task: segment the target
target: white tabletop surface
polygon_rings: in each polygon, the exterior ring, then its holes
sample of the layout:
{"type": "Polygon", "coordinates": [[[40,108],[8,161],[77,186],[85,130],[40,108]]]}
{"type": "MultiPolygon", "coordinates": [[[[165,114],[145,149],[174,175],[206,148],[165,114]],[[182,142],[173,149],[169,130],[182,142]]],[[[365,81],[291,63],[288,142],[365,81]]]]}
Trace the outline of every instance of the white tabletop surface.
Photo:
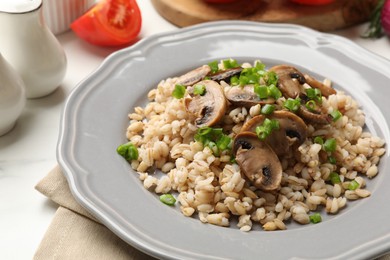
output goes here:
{"type": "MultiPolygon", "coordinates": [[[[67,73],[61,85],[53,94],[40,99],[28,100],[25,108],[14,129],[4,136],[0,137],[0,259],[32,259],[37,248],[53,218],[57,205],[49,200],[33,188],[56,164],[56,147],[59,130],[59,121],[62,108],[69,93],[79,82],[97,68],[104,58],[117,49],[97,47],[90,45],[77,38],[72,30],[57,36],[66,53],[68,61],[67,73]]],[[[149,0],[138,1],[143,17],[143,23],[140,37],[143,38],[153,34],[178,29],[162,18],[155,10],[149,0]]],[[[390,40],[386,37],[376,40],[360,38],[360,34],[367,28],[367,23],[344,30],[335,33],[346,37],[377,54],[390,60],[390,40]]]]}

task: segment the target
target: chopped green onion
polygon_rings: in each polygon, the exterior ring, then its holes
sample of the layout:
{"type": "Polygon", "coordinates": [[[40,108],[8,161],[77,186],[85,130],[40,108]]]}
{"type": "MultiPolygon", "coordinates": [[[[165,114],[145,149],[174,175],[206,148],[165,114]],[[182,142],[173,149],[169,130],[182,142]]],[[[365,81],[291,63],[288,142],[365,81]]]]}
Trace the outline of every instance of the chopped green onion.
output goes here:
{"type": "Polygon", "coordinates": [[[348,186],[348,190],[357,190],[355,189],[359,188],[360,185],[359,184],[356,180],[354,180],[350,182],[348,186]]]}
{"type": "Polygon", "coordinates": [[[232,59],[227,59],[222,61],[224,68],[224,69],[228,69],[238,67],[238,64],[236,60],[232,59]]]}
{"type": "Polygon", "coordinates": [[[172,96],[177,99],[179,99],[183,98],[186,90],[185,86],[180,84],[176,84],[174,89],[172,93],[172,96]]]}
{"type": "Polygon", "coordinates": [[[254,92],[261,98],[259,99],[267,99],[269,95],[268,94],[268,90],[267,86],[255,84],[254,88],[254,92]]]}
{"type": "Polygon", "coordinates": [[[197,134],[203,136],[208,134],[213,131],[213,129],[207,126],[204,126],[202,127],[197,130],[197,134]]]}
{"type": "Polygon", "coordinates": [[[249,80],[247,76],[241,75],[239,78],[239,84],[240,86],[244,86],[248,84],[249,82],[249,80]]]}
{"type": "Polygon", "coordinates": [[[295,99],[289,98],[284,102],[283,106],[289,110],[293,112],[297,112],[299,109],[301,100],[300,99],[300,98],[295,99]]]}
{"type": "Polygon", "coordinates": [[[335,122],[341,118],[342,117],[342,113],[338,110],[335,110],[331,112],[330,115],[331,116],[333,121],[335,122]]]}
{"type": "Polygon", "coordinates": [[[213,153],[213,154],[217,156],[221,153],[220,152],[216,143],[212,141],[209,141],[207,144],[207,145],[213,153]]]}
{"type": "Polygon", "coordinates": [[[322,221],[322,217],[321,217],[320,213],[315,213],[309,216],[309,218],[311,223],[316,224],[321,222],[322,221]]]}
{"type": "Polygon", "coordinates": [[[233,86],[239,85],[239,80],[238,76],[234,75],[236,76],[232,76],[230,79],[230,84],[233,86]]]}
{"type": "Polygon", "coordinates": [[[341,183],[341,180],[339,174],[338,174],[335,172],[331,172],[329,176],[329,179],[333,185],[336,184],[341,183]]]}
{"type": "Polygon", "coordinates": [[[224,134],[222,128],[213,128],[206,126],[205,126],[198,129],[197,132],[194,137],[195,140],[201,143],[205,146],[209,147],[212,151],[214,155],[218,156],[222,151],[231,149],[232,142],[232,138],[227,135],[224,134]]]}
{"type": "Polygon", "coordinates": [[[260,61],[257,60],[255,63],[255,68],[258,72],[260,71],[264,71],[265,69],[265,64],[260,62],[260,61]]]}
{"type": "Polygon", "coordinates": [[[278,77],[276,73],[273,71],[268,71],[266,75],[266,81],[268,85],[274,85],[276,86],[278,81],[278,77]]]}
{"type": "Polygon", "coordinates": [[[263,123],[262,125],[256,127],[256,133],[258,137],[260,140],[264,140],[270,135],[273,130],[275,130],[279,129],[279,121],[274,119],[270,119],[266,118],[263,123]]]}
{"type": "Polygon", "coordinates": [[[331,156],[329,156],[328,159],[331,164],[336,164],[337,162],[335,157],[331,156]]]}
{"type": "Polygon", "coordinates": [[[281,91],[273,84],[272,84],[268,87],[269,91],[269,96],[273,97],[275,100],[279,99],[282,95],[281,91]]]}
{"type": "Polygon", "coordinates": [[[211,73],[215,73],[219,71],[218,62],[219,61],[213,61],[209,63],[208,64],[209,68],[210,66],[211,72],[211,73]]]}
{"type": "Polygon", "coordinates": [[[324,141],[322,137],[320,136],[316,136],[314,139],[314,143],[316,143],[322,145],[324,144],[324,141]]]}
{"type": "Polygon", "coordinates": [[[251,74],[247,76],[248,80],[248,83],[251,84],[258,84],[259,82],[259,77],[260,79],[259,75],[255,74],[251,74]]]}
{"type": "Polygon", "coordinates": [[[334,152],[336,149],[337,143],[335,138],[331,138],[329,139],[328,139],[324,142],[323,147],[326,152],[334,152]]]}
{"type": "Polygon", "coordinates": [[[119,154],[127,160],[129,161],[138,159],[138,151],[136,146],[130,142],[127,143],[123,144],[122,144],[117,147],[117,153],[119,154]]]}
{"type": "Polygon", "coordinates": [[[194,94],[203,96],[206,92],[206,88],[205,85],[196,84],[194,87],[194,91],[193,92],[194,94]]]}
{"type": "Polygon", "coordinates": [[[308,88],[307,90],[306,88],[306,93],[308,98],[315,101],[321,102],[322,100],[322,94],[320,90],[316,88],[308,88]]]}
{"type": "Polygon", "coordinates": [[[268,104],[264,105],[261,109],[261,113],[267,115],[268,115],[274,112],[275,108],[275,106],[270,104],[268,104]]]}
{"type": "Polygon", "coordinates": [[[159,197],[160,201],[167,205],[172,206],[175,204],[176,200],[173,195],[169,194],[164,194],[159,197]]]}
{"type": "Polygon", "coordinates": [[[232,138],[226,135],[221,135],[221,136],[217,141],[216,143],[219,150],[222,151],[230,148],[232,142],[232,138]]]}
{"type": "Polygon", "coordinates": [[[317,106],[314,100],[311,100],[307,101],[305,105],[308,110],[311,111],[315,111],[317,106]]]}

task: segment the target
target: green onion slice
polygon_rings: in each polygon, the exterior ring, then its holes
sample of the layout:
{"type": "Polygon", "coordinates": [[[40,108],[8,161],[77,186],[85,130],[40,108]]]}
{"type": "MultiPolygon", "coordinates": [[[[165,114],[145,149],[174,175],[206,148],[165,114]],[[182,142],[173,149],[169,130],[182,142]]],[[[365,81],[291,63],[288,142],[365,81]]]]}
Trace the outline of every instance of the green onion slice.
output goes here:
{"type": "Polygon", "coordinates": [[[272,84],[268,87],[269,91],[269,96],[273,97],[275,99],[279,99],[282,95],[281,91],[273,84],[272,84]]]}
{"type": "Polygon", "coordinates": [[[320,213],[315,213],[309,216],[309,218],[311,223],[316,224],[321,222],[322,221],[322,217],[321,217],[320,213]]]}
{"type": "Polygon", "coordinates": [[[266,118],[263,123],[262,125],[256,127],[256,133],[258,137],[260,140],[264,140],[271,134],[273,130],[275,130],[279,129],[279,121],[275,119],[270,119],[266,118]]]}
{"type": "Polygon", "coordinates": [[[284,102],[283,106],[292,112],[297,112],[299,109],[301,100],[299,99],[301,98],[291,99],[293,98],[289,98],[284,102]]]}
{"type": "Polygon", "coordinates": [[[209,68],[210,66],[211,72],[211,73],[215,73],[219,71],[218,62],[219,61],[213,61],[209,63],[208,64],[209,68]]]}
{"type": "Polygon", "coordinates": [[[198,129],[197,132],[194,137],[195,140],[201,143],[205,146],[208,146],[212,151],[214,155],[219,156],[221,152],[226,150],[230,150],[232,145],[232,138],[227,135],[224,134],[222,128],[213,128],[206,126],[205,126],[198,129]]]}
{"type": "Polygon", "coordinates": [[[269,90],[266,85],[261,85],[255,84],[254,88],[254,92],[258,95],[260,99],[267,99],[269,96],[268,92],[269,90]]]}
{"type": "Polygon", "coordinates": [[[194,86],[194,91],[192,92],[196,95],[200,95],[202,96],[206,93],[206,89],[205,85],[198,84],[194,86]]]}
{"type": "Polygon", "coordinates": [[[223,60],[222,62],[225,69],[228,69],[238,67],[238,64],[236,60],[232,59],[225,59],[227,60],[223,60]]]}
{"type": "Polygon", "coordinates": [[[239,85],[239,77],[235,75],[234,77],[233,75],[230,79],[230,83],[232,86],[236,86],[239,85]]]}
{"type": "Polygon", "coordinates": [[[172,93],[172,96],[177,99],[179,99],[183,98],[186,90],[185,86],[180,84],[176,84],[174,89],[172,93]]]}
{"type": "Polygon", "coordinates": [[[305,105],[306,107],[309,111],[315,111],[317,107],[316,102],[314,100],[310,100],[308,101],[307,101],[305,105]]]}
{"type": "Polygon", "coordinates": [[[223,151],[224,150],[230,149],[232,144],[232,138],[226,135],[220,135],[222,136],[218,139],[216,143],[219,150],[223,151]]]}
{"type": "Polygon", "coordinates": [[[324,144],[324,141],[322,137],[320,136],[316,136],[314,139],[314,143],[316,143],[322,145],[324,144]]]}
{"type": "Polygon", "coordinates": [[[172,206],[175,204],[176,200],[173,195],[169,194],[164,194],[159,197],[160,201],[167,205],[172,206]]]}
{"type": "Polygon", "coordinates": [[[127,160],[129,161],[133,160],[137,160],[139,155],[138,152],[138,150],[136,146],[130,142],[124,144],[122,144],[117,147],[117,153],[119,154],[127,160]]]}
{"type": "Polygon", "coordinates": [[[336,149],[337,143],[335,138],[330,138],[325,141],[323,145],[323,149],[327,152],[334,152],[336,149]]]}
{"type": "Polygon", "coordinates": [[[357,190],[355,189],[359,188],[360,185],[359,184],[356,180],[354,180],[350,182],[348,186],[348,190],[357,190]]]}
{"type": "Polygon", "coordinates": [[[335,122],[341,118],[342,117],[342,113],[338,110],[335,110],[331,112],[330,115],[331,116],[333,121],[335,122]]]}
{"type": "Polygon", "coordinates": [[[334,172],[332,172],[331,174],[330,172],[329,178],[330,182],[334,185],[335,184],[341,183],[341,179],[338,173],[334,172]]]}
{"type": "Polygon", "coordinates": [[[322,101],[322,94],[320,90],[316,88],[308,88],[310,89],[306,89],[306,93],[308,98],[315,101],[320,102],[322,101]]]}
{"type": "Polygon", "coordinates": [[[278,81],[278,77],[276,73],[273,71],[268,71],[266,75],[266,81],[268,85],[272,85],[276,86],[278,81]]]}
{"type": "Polygon", "coordinates": [[[271,104],[268,104],[264,105],[261,109],[261,113],[267,115],[268,115],[274,112],[275,108],[275,106],[271,104]]]}

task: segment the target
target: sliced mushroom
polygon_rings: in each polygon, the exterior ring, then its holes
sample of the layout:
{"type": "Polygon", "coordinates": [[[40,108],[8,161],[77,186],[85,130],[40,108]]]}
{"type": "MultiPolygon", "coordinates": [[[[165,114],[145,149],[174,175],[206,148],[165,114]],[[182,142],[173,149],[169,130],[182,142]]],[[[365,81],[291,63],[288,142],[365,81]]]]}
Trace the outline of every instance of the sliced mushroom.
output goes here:
{"type": "Polygon", "coordinates": [[[318,109],[314,111],[309,111],[311,110],[307,109],[305,105],[301,105],[298,111],[298,114],[306,121],[307,121],[311,123],[324,124],[329,124],[332,120],[328,113],[324,113],[318,109]]]}
{"type": "Polygon", "coordinates": [[[188,92],[190,95],[190,97],[185,98],[185,105],[188,112],[192,114],[197,118],[195,122],[198,127],[205,126],[210,126],[214,125],[219,122],[225,113],[227,108],[227,102],[223,91],[221,86],[217,82],[209,80],[205,80],[198,82],[198,85],[205,85],[205,91],[204,95],[197,95],[193,94],[193,87],[188,88],[188,92]]]}
{"type": "Polygon", "coordinates": [[[208,65],[202,65],[204,66],[200,67],[188,72],[177,79],[176,84],[182,84],[180,85],[190,86],[202,80],[203,79],[210,73],[211,69],[208,65]]]}
{"type": "Polygon", "coordinates": [[[280,185],[282,174],[282,166],[277,156],[271,147],[266,143],[258,139],[257,135],[251,132],[242,132],[237,135],[234,140],[234,145],[233,149],[236,161],[240,167],[241,171],[254,186],[263,190],[269,191],[277,189],[280,185]]]}
{"type": "Polygon", "coordinates": [[[233,104],[237,106],[243,106],[249,108],[255,105],[259,104],[263,105],[264,104],[270,104],[275,103],[275,99],[271,98],[264,99],[262,100],[254,91],[254,86],[252,85],[245,85],[247,86],[239,87],[232,87],[225,92],[226,98],[233,104]]]}
{"type": "Polygon", "coordinates": [[[312,77],[306,74],[304,76],[306,80],[306,81],[311,87],[316,88],[320,90],[322,95],[326,97],[327,97],[333,94],[336,94],[336,90],[331,87],[326,85],[312,77]]]}
{"type": "MultiPolygon", "coordinates": [[[[278,156],[286,155],[290,151],[290,147],[295,146],[299,146],[306,140],[307,136],[307,126],[303,120],[298,116],[288,111],[274,111],[271,115],[267,116],[269,118],[278,120],[279,124],[279,129],[274,131],[266,138],[265,142],[269,144],[278,156]]],[[[245,123],[241,129],[241,132],[247,131],[254,132],[256,131],[256,127],[262,124],[266,118],[264,115],[259,115],[254,117],[245,123]]]]}
{"type": "Polygon", "coordinates": [[[231,69],[223,70],[213,74],[209,74],[208,77],[212,80],[219,82],[223,80],[227,82],[229,82],[231,77],[236,75],[240,74],[243,69],[242,67],[237,67],[231,69]]]}
{"type": "Polygon", "coordinates": [[[278,77],[278,87],[282,93],[286,98],[294,98],[298,97],[301,93],[304,93],[304,90],[303,85],[306,81],[304,76],[300,71],[295,68],[291,66],[285,65],[280,65],[272,67],[268,70],[276,73],[278,77]]]}

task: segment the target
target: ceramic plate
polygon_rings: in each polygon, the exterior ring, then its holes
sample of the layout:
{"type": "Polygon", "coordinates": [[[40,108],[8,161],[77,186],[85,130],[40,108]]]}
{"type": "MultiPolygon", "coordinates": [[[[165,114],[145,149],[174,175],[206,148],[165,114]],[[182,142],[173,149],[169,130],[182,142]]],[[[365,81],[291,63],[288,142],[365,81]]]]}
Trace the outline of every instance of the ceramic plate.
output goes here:
{"type": "Polygon", "coordinates": [[[337,215],[327,218],[318,225],[290,226],[286,231],[268,232],[257,230],[246,233],[234,228],[225,228],[201,223],[198,219],[184,217],[177,208],[167,207],[152,193],[144,189],[137,175],[116,152],[116,147],[126,141],[125,134],[128,123],[127,113],[135,106],[146,104],[146,93],[162,79],[179,75],[199,65],[230,57],[241,61],[253,61],[260,58],[267,65],[287,63],[314,75],[331,78],[337,89],[346,91],[361,104],[366,116],[368,130],[390,142],[389,126],[390,118],[390,108],[388,98],[390,94],[390,62],[377,56],[345,39],[334,35],[320,33],[300,26],[228,21],[208,23],[154,36],[143,40],[132,47],[119,51],[108,57],[95,72],[79,84],[69,96],[63,111],[58,149],[58,160],[67,178],[74,196],[80,204],[126,242],[150,255],[160,258],[181,259],[343,259],[376,257],[390,250],[390,202],[389,152],[382,157],[379,175],[367,185],[372,194],[370,198],[351,203],[337,215]]]}

